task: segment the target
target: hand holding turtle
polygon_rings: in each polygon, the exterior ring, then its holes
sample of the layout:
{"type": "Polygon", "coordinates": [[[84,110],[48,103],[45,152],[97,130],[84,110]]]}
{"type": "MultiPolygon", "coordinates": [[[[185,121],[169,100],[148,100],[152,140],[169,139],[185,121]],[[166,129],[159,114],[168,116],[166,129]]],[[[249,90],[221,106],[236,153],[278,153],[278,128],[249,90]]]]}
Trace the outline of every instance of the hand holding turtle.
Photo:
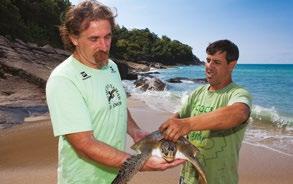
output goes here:
{"type": "Polygon", "coordinates": [[[139,153],[135,155],[132,155],[125,161],[120,169],[118,174],[114,180],[113,180],[112,184],[126,184],[138,171],[159,170],[164,170],[168,168],[174,167],[182,163],[186,160],[190,161],[198,172],[203,184],[207,184],[205,173],[200,163],[197,158],[197,155],[200,151],[193,145],[184,137],[180,137],[177,142],[170,141],[165,139],[163,135],[160,131],[155,131],[150,134],[130,147],[139,153]]]}
{"type": "Polygon", "coordinates": [[[163,134],[165,138],[165,139],[174,141],[175,142],[177,141],[179,137],[186,135],[190,132],[191,128],[191,125],[186,121],[183,120],[185,119],[180,119],[176,117],[173,117],[169,119],[162,124],[159,129],[163,134]]]}
{"type": "Polygon", "coordinates": [[[176,159],[171,162],[168,162],[164,159],[160,157],[155,156],[151,156],[146,162],[142,168],[141,167],[140,171],[163,171],[167,169],[175,167],[185,162],[187,160],[181,159],[176,159]]]}

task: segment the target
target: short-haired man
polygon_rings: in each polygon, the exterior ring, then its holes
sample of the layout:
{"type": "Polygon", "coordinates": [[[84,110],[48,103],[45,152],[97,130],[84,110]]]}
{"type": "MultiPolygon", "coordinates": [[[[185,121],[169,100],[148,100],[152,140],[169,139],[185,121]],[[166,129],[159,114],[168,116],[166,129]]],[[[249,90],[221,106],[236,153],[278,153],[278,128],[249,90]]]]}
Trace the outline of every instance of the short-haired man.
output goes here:
{"type": "MultiPolygon", "coordinates": [[[[187,102],[182,107],[181,111],[161,125],[160,130],[165,133],[165,138],[175,141],[181,136],[187,135],[189,140],[201,150],[200,160],[206,172],[208,184],[234,184],[238,183],[238,173],[237,173],[239,157],[239,152],[250,113],[251,105],[251,97],[248,91],[232,82],[232,72],[235,66],[239,56],[239,51],[237,46],[229,40],[219,40],[210,44],[206,49],[207,57],[205,67],[206,78],[209,84],[200,87],[193,91],[189,97],[187,102]]],[[[181,171],[180,184],[191,184],[198,183],[198,176],[195,170],[190,163],[186,163],[181,171]]]]}

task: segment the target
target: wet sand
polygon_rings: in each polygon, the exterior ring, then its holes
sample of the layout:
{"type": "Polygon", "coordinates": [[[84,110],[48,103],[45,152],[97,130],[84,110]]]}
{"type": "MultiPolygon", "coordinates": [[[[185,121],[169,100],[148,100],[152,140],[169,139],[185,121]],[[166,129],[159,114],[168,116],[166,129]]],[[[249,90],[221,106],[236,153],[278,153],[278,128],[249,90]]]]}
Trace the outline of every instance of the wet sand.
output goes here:
{"type": "MultiPolygon", "coordinates": [[[[43,118],[31,119],[22,125],[0,131],[0,184],[52,184],[56,183],[57,157],[57,138],[53,137],[51,125],[49,119],[43,118]]],[[[262,147],[258,147],[244,143],[241,150],[239,168],[240,184],[289,184],[293,183],[293,157],[285,155],[275,151],[262,147]]],[[[134,118],[141,127],[150,132],[157,129],[160,124],[169,117],[169,113],[160,112],[152,110],[146,107],[142,102],[129,98],[129,108],[134,118]]],[[[149,184],[177,184],[180,168],[180,166],[163,172],[145,172],[137,174],[129,184],[140,184],[144,183],[149,184]]],[[[127,148],[131,145],[132,141],[128,138],[127,148]]],[[[127,151],[131,152],[128,148],[127,151]]]]}

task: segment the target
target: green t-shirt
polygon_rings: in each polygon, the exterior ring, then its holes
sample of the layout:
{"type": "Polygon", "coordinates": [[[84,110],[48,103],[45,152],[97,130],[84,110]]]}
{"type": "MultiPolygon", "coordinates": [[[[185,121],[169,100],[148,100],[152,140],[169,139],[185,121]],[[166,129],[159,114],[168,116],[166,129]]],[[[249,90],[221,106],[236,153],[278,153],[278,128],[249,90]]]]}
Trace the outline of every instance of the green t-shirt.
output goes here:
{"type": "MultiPolygon", "coordinates": [[[[240,145],[243,139],[247,123],[244,123],[232,129],[217,131],[193,131],[188,134],[188,139],[196,146],[200,149],[200,154],[198,157],[207,175],[207,180],[209,184],[234,184],[238,182],[238,174],[237,172],[238,166],[240,145]]],[[[213,111],[219,108],[238,102],[244,103],[251,107],[251,97],[249,92],[234,83],[232,83],[222,89],[215,91],[208,91],[209,85],[202,86],[195,90],[189,97],[187,101],[179,113],[181,118],[186,118],[213,111]]],[[[183,167],[181,174],[181,183],[192,184],[197,183],[198,175],[192,165],[188,161],[183,167]]]]}
{"type": "Polygon", "coordinates": [[[80,63],[72,55],[56,67],[50,76],[47,83],[46,90],[47,101],[49,108],[54,134],[55,136],[59,136],[58,154],[58,184],[109,184],[113,180],[117,173],[117,169],[109,168],[85,159],[79,156],[74,150],[70,143],[65,139],[64,135],[72,133],[88,131],[93,131],[95,138],[120,150],[124,150],[125,146],[127,126],[127,113],[126,96],[116,64],[110,60],[108,64],[101,69],[94,69],[80,63]]]}

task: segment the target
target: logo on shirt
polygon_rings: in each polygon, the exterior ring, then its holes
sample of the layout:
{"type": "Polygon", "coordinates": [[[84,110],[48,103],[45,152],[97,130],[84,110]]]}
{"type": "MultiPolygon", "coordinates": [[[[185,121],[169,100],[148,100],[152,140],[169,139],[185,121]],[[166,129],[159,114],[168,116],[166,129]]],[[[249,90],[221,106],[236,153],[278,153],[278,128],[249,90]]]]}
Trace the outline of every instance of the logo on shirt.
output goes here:
{"type": "Polygon", "coordinates": [[[119,93],[118,89],[111,84],[107,84],[105,90],[108,102],[110,109],[112,109],[121,105],[122,103],[121,99],[121,95],[119,93]]]}
{"type": "Polygon", "coordinates": [[[196,111],[197,114],[201,113],[205,113],[210,112],[214,110],[214,107],[208,106],[198,104],[192,108],[196,111]]]}
{"type": "Polygon", "coordinates": [[[108,67],[110,68],[111,73],[116,73],[116,72],[113,68],[112,66],[108,67]]]}
{"type": "Polygon", "coordinates": [[[81,72],[80,73],[82,77],[82,80],[85,80],[91,77],[91,76],[86,73],[86,72],[83,71],[81,72]]]}

